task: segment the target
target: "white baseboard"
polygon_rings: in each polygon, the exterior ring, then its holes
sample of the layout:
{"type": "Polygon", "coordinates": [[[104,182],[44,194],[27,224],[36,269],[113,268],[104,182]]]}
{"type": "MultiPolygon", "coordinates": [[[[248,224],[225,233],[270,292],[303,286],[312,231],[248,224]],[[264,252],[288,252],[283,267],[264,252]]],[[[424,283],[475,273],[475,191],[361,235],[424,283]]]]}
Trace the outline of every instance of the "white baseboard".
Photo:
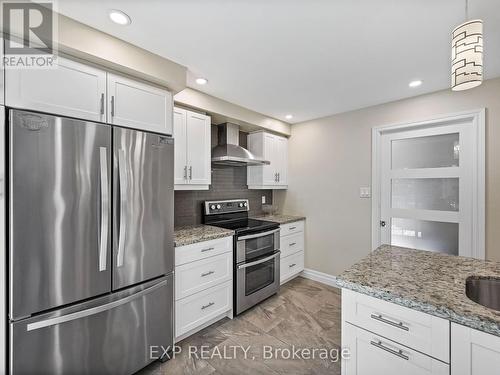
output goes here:
{"type": "Polygon", "coordinates": [[[301,275],[302,277],[315,281],[331,286],[336,287],[338,287],[336,283],[336,277],[325,273],[310,269],[305,268],[302,272],[301,275]]]}

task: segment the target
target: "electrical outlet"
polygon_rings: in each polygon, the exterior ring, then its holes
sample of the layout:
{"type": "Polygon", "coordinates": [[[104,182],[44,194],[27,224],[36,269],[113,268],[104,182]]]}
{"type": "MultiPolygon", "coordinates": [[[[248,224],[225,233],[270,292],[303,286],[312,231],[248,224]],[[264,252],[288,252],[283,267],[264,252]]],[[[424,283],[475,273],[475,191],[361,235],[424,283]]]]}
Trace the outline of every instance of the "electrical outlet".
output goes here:
{"type": "Polygon", "coordinates": [[[360,198],[371,198],[371,187],[360,187],[360,198]]]}
{"type": "Polygon", "coordinates": [[[262,204],[266,204],[266,196],[262,196],[262,204]]]}

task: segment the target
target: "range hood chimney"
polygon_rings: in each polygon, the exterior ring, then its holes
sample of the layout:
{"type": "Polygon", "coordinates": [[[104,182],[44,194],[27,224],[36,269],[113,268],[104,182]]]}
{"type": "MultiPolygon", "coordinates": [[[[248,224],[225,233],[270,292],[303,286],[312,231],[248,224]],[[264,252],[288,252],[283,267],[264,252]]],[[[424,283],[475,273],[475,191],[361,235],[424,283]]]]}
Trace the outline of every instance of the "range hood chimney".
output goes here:
{"type": "Polygon", "coordinates": [[[212,149],[212,163],[214,164],[236,166],[263,165],[270,164],[270,162],[256,157],[249,151],[239,145],[239,126],[231,123],[225,123],[218,126],[218,145],[212,149]]]}

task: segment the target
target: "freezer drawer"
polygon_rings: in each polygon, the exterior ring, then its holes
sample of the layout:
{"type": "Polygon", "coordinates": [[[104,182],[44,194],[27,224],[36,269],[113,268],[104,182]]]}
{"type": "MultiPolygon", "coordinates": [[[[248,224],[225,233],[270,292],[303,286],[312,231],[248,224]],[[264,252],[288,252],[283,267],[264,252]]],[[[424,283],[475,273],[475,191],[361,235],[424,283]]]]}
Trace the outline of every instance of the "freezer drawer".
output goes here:
{"type": "Polygon", "coordinates": [[[10,320],[16,320],[39,312],[111,292],[111,126],[23,111],[11,110],[9,114],[10,182],[10,243],[9,247],[10,263],[10,320]]]}
{"type": "Polygon", "coordinates": [[[150,363],[150,346],[161,346],[166,347],[173,344],[173,277],[170,275],[164,278],[132,288],[76,306],[40,316],[13,323],[10,330],[11,354],[10,371],[14,374],[131,374],[150,363]]]}
{"type": "Polygon", "coordinates": [[[173,189],[174,169],[174,146],[172,138],[133,130],[114,127],[113,131],[114,165],[114,203],[113,272],[113,290],[119,289],[172,272],[174,260],[173,219],[174,210],[173,205],[174,193],[173,189]]]}

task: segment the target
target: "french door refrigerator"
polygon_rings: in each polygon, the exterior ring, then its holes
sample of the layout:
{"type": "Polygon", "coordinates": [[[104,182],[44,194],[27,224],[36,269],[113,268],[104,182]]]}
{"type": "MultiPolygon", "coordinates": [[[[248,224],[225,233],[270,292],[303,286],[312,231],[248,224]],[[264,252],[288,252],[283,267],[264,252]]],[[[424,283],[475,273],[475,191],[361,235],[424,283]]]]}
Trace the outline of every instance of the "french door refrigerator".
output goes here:
{"type": "Polygon", "coordinates": [[[167,347],[173,344],[173,168],[174,149],[173,138],[101,124],[11,109],[8,117],[9,164],[9,369],[14,374],[131,374],[151,362],[150,351],[152,346],[167,347]]]}

